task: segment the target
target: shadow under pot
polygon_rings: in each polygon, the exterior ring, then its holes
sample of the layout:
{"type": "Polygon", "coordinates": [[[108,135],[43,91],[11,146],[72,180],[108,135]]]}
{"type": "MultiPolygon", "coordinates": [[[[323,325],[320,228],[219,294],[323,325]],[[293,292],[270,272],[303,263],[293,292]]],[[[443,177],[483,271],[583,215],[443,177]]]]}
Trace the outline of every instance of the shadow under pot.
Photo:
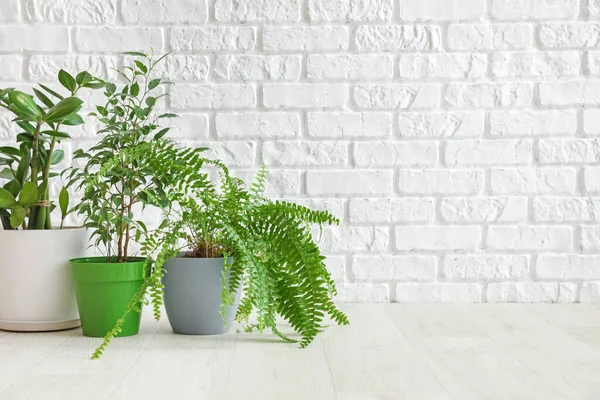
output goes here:
{"type": "Polygon", "coordinates": [[[168,319],[172,328],[175,333],[190,335],[209,335],[222,334],[230,331],[238,308],[241,289],[236,292],[234,305],[227,307],[225,326],[220,312],[222,301],[222,278],[224,267],[224,258],[171,258],[165,263],[164,268],[166,272],[163,278],[165,307],[168,319]]]}
{"type": "MultiPolygon", "coordinates": [[[[89,257],[70,260],[71,275],[75,283],[75,289],[83,335],[90,337],[104,337],[123,316],[132,300],[142,285],[149,272],[144,258],[129,258],[129,262],[117,263],[115,258],[108,263],[106,257],[89,257]]],[[[116,336],[121,337],[130,336],[138,334],[140,325],[141,313],[134,310],[127,315],[121,330],[116,336]]],[[[140,302],[137,307],[141,311],[142,303],[140,302]]]]}

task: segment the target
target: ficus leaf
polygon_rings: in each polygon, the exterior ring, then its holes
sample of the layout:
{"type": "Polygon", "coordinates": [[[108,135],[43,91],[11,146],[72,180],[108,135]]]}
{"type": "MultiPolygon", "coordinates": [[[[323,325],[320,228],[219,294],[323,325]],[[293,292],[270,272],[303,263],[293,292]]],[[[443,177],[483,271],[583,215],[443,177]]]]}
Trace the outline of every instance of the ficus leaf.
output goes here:
{"type": "Polygon", "coordinates": [[[124,52],[121,54],[133,56],[147,57],[146,54],[140,52],[128,51],[129,52],[124,52]]]}
{"type": "Polygon", "coordinates": [[[50,136],[55,137],[59,139],[65,139],[70,138],[70,135],[64,132],[52,131],[42,131],[41,134],[50,136]]]}
{"type": "Polygon", "coordinates": [[[151,90],[155,88],[160,84],[161,80],[162,79],[154,79],[150,81],[148,85],[148,88],[151,90]]]}
{"type": "Polygon", "coordinates": [[[133,96],[137,96],[139,93],[139,86],[137,82],[132,85],[131,84],[130,93],[133,96]]]}
{"type": "Polygon", "coordinates": [[[166,113],[158,116],[158,118],[177,118],[178,116],[177,114],[171,113],[166,113]]]}
{"type": "Polygon", "coordinates": [[[74,97],[69,97],[62,100],[50,109],[45,116],[45,120],[48,122],[60,122],[66,117],[78,111],[82,106],[83,102],[81,99],[74,97]]]}
{"type": "Polygon", "coordinates": [[[40,87],[47,92],[53,96],[58,98],[58,99],[62,100],[64,97],[46,86],[41,84],[39,84],[40,87]]]}
{"type": "Polygon", "coordinates": [[[32,96],[19,91],[14,90],[9,93],[9,98],[11,102],[11,105],[13,105],[20,111],[27,116],[31,117],[35,120],[40,120],[43,116],[42,112],[35,102],[32,96]]]}
{"type": "Polygon", "coordinates": [[[35,184],[29,181],[24,184],[20,193],[18,202],[23,208],[28,208],[34,203],[38,200],[38,190],[35,184]]]}
{"type": "Polygon", "coordinates": [[[75,79],[77,84],[80,85],[84,85],[88,83],[93,80],[93,76],[86,71],[84,71],[77,74],[75,79]]]}
{"type": "Polygon", "coordinates": [[[58,78],[60,83],[67,89],[72,93],[76,90],[77,86],[76,80],[67,72],[62,69],[59,71],[58,78]]]}
{"type": "Polygon", "coordinates": [[[26,215],[26,209],[23,207],[19,205],[15,205],[12,210],[10,221],[11,226],[16,229],[17,228],[22,225],[25,219],[26,215]]]}
{"type": "Polygon", "coordinates": [[[68,190],[64,187],[63,186],[59,195],[59,206],[61,211],[61,215],[63,219],[67,216],[68,212],[69,200],[69,194],[68,190]]]}
{"type": "Polygon", "coordinates": [[[141,62],[137,60],[134,61],[135,64],[141,72],[145,74],[147,71],[147,67],[141,62]]]}
{"type": "Polygon", "coordinates": [[[114,94],[116,91],[116,85],[112,84],[114,83],[107,82],[105,85],[105,87],[107,91],[109,94],[110,95],[114,94]]]}
{"type": "Polygon", "coordinates": [[[10,208],[17,204],[17,202],[14,195],[7,190],[3,188],[0,188],[0,208],[10,208]]]}
{"type": "Polygon", "coordinates": [[[161,130],[154,136],[155,141],[156,140],[161,139],[163,137],[167,134],[170,129],[171,128],[165,128],[161,130]]]}

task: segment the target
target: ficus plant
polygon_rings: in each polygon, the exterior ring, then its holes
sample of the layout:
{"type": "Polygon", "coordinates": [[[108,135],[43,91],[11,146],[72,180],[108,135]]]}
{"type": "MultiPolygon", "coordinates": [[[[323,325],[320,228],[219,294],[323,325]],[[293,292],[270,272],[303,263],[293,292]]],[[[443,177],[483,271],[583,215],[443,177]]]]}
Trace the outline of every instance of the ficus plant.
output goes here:
{"type": "Polygon", "coordinates": [[[320,251],[317,238],[313,236],[313,227],[339,223],[335,217],[326,211],[316,211],[290,202],[270,200],[263,195],[267,174],[262,167],[249,191],[240,179],[231,176],[226,166],[219,161],[206,158],[202,153],[206,148],[180,148],[166,140],[162,139],[126,152],[125,158],[148,171],[157,178],[165,196],[164,220],[158,228],[148,234],[142,244],[142,252],[148,256],[147,263],[152,265],[152,272],[131,302],[123,317],[107,335],[103,343],[93,354],[93,358],[100,357],[112,338],[118,334],[127,313],[139,310],[139,305],[148,291],[156,320],[161,317],[164,265],[168,259],[188,250],[196,256],[206,258],[223,257],[225,267],[222,278],[222,315],[224,319],[226,307],[233,304],[236,292],[242,291],[242,296],[236,318],[248,331],[269,329],[287,342],[298,342],[302,348],[308,346],[319,332],[324,331],[328,318],[339,324],[349,324],[346,315],[337,309],[332,299],[336,292],[335,285],[324,263],[325,258],[320,251]],[[288,321],[301,338],[290,337],[279,330],[277,323],[278,316],[288,321]],[[218,186],[209,177],[208,168],[217,169],[220,175],[218,186]]]}
{"type": "MultiPolygon", "coordinates": [[[[64,130],[65,127],[83,124],[83,119],[78,113],[82,107],[83,101],[76,96],[82,88],[96,89],[103,86],[103,82],[86,72],[81,72],[74,77],[63,69],[58,72],[58,80],[66,90],[66,94],[61,94],[42,84],[33,89],[34,96],[12,88],[0,90],[0,107],[7,109],[15,115],[13,121],[17,129],[16,146],[0,146],[0,178],[7,181],[0,189],[0,220],[5,230],[28,229],[52,229],[51,213],[57,205],[49,199],[50,179],[60,175],[52,169],[64,159],[64,152],[56,146],[63,140],[71,138],[64,130]]],[[[59,201],[61,216],[61,227],[68,213],[69,193],[64,189],[60,192],[59,201]]]]}
{"type": "Polygon", "coordinates": [[[154,69],[168,54],[155,58],[153,54],[147,54],[136,52],[128,52],[124,55],[133,57],[133,64],[116,71],[125,81],[119,88],[115,83],[105,82],[104,87],[105,104],[97,107],[91,115],[97,118],[101,126],[98,133],[101,137],[96,145],[85,151],[80,149],[74,152],[74,159],[83,160],[85,166],[72,168],[68,173],[69,184],[84,192],[81,201],[76,207],[77,213],[84,215],[85,220],[84,225],[90,231],[95,246],[105,250],[106,262],[127,262],[132,252],[132,242],[139,242],[147,232],[146,226],[142,220],[134,215],[136,206],[161,205],[161,200],[164,196],[160,183],[155,179],[151,171],[125,155],[148,141],[157,140],[166,135],[170,128],[162,128],[158,122],[164,118],[173,118],[177,116],[170,113],[156,114],[155,109],[158,100],[166,95],[160,91],[160,86],[171,83],[153,76],[154,69]]]}

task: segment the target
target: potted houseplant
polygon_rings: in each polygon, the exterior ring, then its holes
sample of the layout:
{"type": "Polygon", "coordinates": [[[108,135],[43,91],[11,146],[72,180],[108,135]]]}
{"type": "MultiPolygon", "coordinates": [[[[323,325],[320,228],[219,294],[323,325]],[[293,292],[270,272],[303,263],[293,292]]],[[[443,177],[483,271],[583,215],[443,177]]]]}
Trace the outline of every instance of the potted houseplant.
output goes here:
{"type": "MultiPolygon", "coordinates": [[[[301,347],[309,345],[317,334],[325,329],[325,315],[340,324],[348,324],[346,316],[332,302],[335,286],[323,262],[324,258],[314,240],[311,227],[318,225],[337,223],[337,219],[326,211],[315,211],[292,203],[269,200],[263,196],[266,173],[262,167],[250,191],[245,189],[241,180],[233,177],[222,163],[202,157],[203,148],[180,148],[164,139],[150,143],[128,154],[160,180],[165,196],[164,219],[159,228],[147,235],[142,248],[153,258],[152,272],[143,285],[149,290],[156,319],[160,318],[163,296],[169,320],[174,331],[187,334],[208,334],[225,332],[230,329],[233,317],[245,325],[246,330],[269,329],[286,341],[300,343],[301,347]],[[283,317],[301,337],[298,341],[280,332],[276,323],[276,315],[283,317]],[[218,188],[209,178],[205,166],[219,169],[220,183],[218,188]],[[256,321],[249,323],[252,311],[256,309],[256,321]],[[184,248],[192,249],[186,254],[180,254],[184,248]]],[[[100,357],[109,341],[120,330],[121,318],[94,354],[94,358],[100,357]]],[[[145,289],[131,300],[127,313],[134,311],[144,295],[145,289]]]]}
{"type": "MultiPolygon", "coordinates": [[[[150,171],[126,154],[148,141],[158,139],[168,133],[168,128],[160,129],[157,120],[174,116],[170,114],[155,115],[154,110],[157,100],[164,94],[156,94],[158,86],[167,83],[158,78],[152,79],[152,71],[165,56],[156,59],[151,55],[134,52],[123,53],[134,57],[134,64],[117,72],[125,79],[125,84],[119,90],[114,83],[104,83],[106,104],[98,107],[91,115],[97,117],[103,128],[98,132],[103,136],[97,144],[86,151],[78,150],[74,153],[74,159],[84,160],[85,166],[72,168],[68,175],[70,184],[83,191],[83,197],[75,210],[85,218],[84,226],[90,230],[93,243],[105,255],[98,257],[75,258],[70,261],[84,336],[103,337],[113,327],[115,320],[119,319],[127,307],[131,298],[140,290],[149,270],[150,263],[146,258],[133,256],[133,245],[141,240],[147,232],[146,224],[134,215],[137,209],[149,205],[159,205],[162,194],[160,183],[154,179],[150,171]]],[[[138,333],[141,313],[141,304],[135,304],[136,310],[128,315],[122,322],[118,336],[130,336],[138,333]]]]}
{"type": "Polygon", "coordinates": [[[60,229],[52,226],[51,214],[57,205],[49,196],[54,179],[58,174],[53,169],[64,159],[64,151],[58,148],[61,141],[70,137],[64,130],[70,126],[83,124],[83,119],[78,113],[82,106],[82,100],[76,97],[81,88],[97,88],[102,84],[85,71],[74,76],[61,69],[57,78],[67,91],[64,95],[43,85],[33,90],[34,96],[15,89],[0,90],[0,107],[8,110],[15,115],[13,122],[17,130],[15,147],[9,146],[0,147],[0,180],[5,180],[0,190],[0,254],[0,329],[19,331],[42,331],[67,329],[79,326],[79,319],[75,302],[73,287],[68,276],[67,261],[71,258],[83,255],[85,250],[86,234],[84,228],[67,228],[63,226],[65,218],[69,212],[69,194],[63,187],[57,203],[61,212],[60,229]]]}

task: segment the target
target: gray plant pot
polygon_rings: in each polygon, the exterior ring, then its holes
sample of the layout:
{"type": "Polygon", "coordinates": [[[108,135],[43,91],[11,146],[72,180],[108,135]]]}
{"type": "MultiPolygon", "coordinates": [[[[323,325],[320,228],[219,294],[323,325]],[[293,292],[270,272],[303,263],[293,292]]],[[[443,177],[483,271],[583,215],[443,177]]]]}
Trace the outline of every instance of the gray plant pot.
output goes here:
{"type": "Polygon", "coordinates": [[[231,329],[237,310],[241,290],[237,293],[234,306],[228,307],[226,317],[227,327],[224,326],[220,311],[222,300],[222,285],[221,280],[223,269],[223,258],[206,259],[202,258],[171,258],[164,265],[166,272],[163,278],[164,290],[164,299],[167,316],[174,333],[190,335],[209,335],[226,333],[231,329]]]}

